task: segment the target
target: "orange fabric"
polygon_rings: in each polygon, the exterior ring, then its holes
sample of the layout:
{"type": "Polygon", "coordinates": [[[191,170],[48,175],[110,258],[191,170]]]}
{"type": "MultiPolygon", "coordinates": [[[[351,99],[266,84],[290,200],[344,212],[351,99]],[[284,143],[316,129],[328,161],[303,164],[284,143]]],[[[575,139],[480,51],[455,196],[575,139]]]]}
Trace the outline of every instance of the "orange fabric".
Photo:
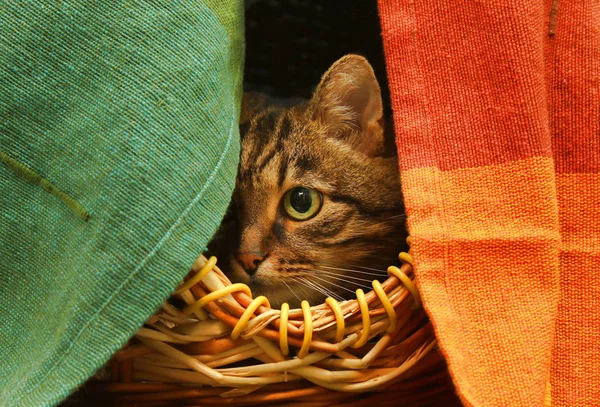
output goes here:
{"type": "Polygon", "coordinates": [[[600,404],[600,165],[600,3],[591,1],[471,0],[439,1],[407,0],[379,0],[380,13],[408,221],[418,283],[461,400],[468,406],[596,406],[600,404]]]}
{"type": "MultiPolygon", "coordinates": [[[[600,406],[600,174],[576,174],[557,174],[557,181],[561,224],[562,248],[560,257],[561,267],[561,297],[557,322],[557,333],[554,346],[554,355],[552,367],[552,381],[554,406],[600,406]]],[[[598,121],[596,121],[596,137],[600,138],[598,134],[598,121]]],[[[591,151],[585,148],[586,155],[591,151]]],[[[596,155],[596,164],[600,161],[596,155]]]]}

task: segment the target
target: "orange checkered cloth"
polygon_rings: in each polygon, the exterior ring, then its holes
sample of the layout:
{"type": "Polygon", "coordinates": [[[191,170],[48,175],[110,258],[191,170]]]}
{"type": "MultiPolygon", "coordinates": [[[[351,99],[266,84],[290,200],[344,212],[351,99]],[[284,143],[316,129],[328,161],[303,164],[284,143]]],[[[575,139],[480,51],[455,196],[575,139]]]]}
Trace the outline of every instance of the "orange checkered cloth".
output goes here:
{"type": "Polygon", "coordinates": [[[576,0],[454,0],[450,1],[380,0],[379,5],[404,191],[417,279],[460,397],[466,406],[598,406],[600,400],[600,2],[576,0]]]}

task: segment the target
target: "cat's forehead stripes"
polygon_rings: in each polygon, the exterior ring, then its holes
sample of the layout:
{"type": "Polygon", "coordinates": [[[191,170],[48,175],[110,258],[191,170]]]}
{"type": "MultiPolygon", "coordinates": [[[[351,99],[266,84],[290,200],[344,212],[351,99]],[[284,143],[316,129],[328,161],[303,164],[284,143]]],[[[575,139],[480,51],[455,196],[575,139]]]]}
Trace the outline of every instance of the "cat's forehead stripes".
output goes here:
{"type": "Polygon", "coordinates": [[[243,147],[242,150],[243,155],[241,156],[244,165],[241,169],[249,169],[249,164],[253,164],[249,160],[253,159],[257,160],[269,145],[271,140],[269,134],[275,126],[279,115],[277,109],[271,108],[260,114],[251,121],[246,132],[242,138],[243,147]]]}
{"type": "Polygon", "coordinates": [[[278,185],[281,186],[286,176],[289,160],[285,143],[295,129],[295,116],[289,109],[278,107],[271,107],[254,118],[246,128],[240,128],[245,132],[242,137],[242,155],[240,159],[240,180],[247,183],[255,181],[259,178],[264,178],[266,169],[269,173],[268,176],[278,180],[278,185]],[[273,161],[277,161],[277,165],[272,168],[273,161]]]}
{"type": "Polygon", "coordinates": [[[307,154],[301,154],[294,157],[294,167],[299,171],[299,175],[303,175],[308,172],[316,170],[318,166],[318,160],[315,156],[307,154]]]}
{"type": "MultiPolygon", "coordinates": [[[[355,150],[335,136],[331,137],[330,124],[313,118],[306,104],[289,108],[276,105],[266,106],[255,113],[247,127],[241,128],[244,133],[242,139],[242,150],[238,180],[246,192],[242,199],[247,200],[247,205],[260,207],[262,201],[274,200],[278,202],[286,191],[295,186],[303,186],[316,189],[327,195],[330,202],[334,203],[337,209],[348,214],[355,213],[368,218],[385,216],[403,209],[397,202],[397,192],[392,189],[399,190],[395,157],[385,163],[379,158],[368,157],[355,150]],[[388,191],[388,196],[381,191],[388,191]]],[[[326,234],[334,234],[332,225],[328,225],[326,234]]],[[[276,235],[282,235],[281,229],[276,235]]]]}

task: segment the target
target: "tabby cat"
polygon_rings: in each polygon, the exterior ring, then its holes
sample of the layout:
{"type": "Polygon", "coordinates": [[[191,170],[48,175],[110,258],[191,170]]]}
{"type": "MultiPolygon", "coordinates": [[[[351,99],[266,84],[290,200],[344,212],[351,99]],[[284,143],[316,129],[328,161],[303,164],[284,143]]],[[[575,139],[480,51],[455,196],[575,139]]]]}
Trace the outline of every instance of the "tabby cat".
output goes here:
{"type": "Polygon", "coordinates": [[[318,305],[327,295],[339,299],[351,297],[358,287],[369,291],[372,279],[385,279],[387,266],[393,264],[405,240],[404,213],[393,132],[385,127],[380,89],[370,64],[362,56],[348,55],[334,63],[324,75],[311,99],[291,106],[274,103],[265,96],[256,94],[244,94],[240,124],[241,142],[240,164],[230,210],[208,250],[218,256],[222,268],[232,281],[248,284],[254,295],[266,295],[274,308],[285,302],[296,308],[303,299],[318,305]]]}

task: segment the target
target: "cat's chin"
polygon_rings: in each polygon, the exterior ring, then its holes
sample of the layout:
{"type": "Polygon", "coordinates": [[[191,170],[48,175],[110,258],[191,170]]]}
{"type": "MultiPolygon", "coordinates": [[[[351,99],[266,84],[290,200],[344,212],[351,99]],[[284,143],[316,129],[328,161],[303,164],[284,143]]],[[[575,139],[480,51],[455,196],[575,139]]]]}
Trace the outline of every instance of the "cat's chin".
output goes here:
{"type": "MultiPolygon", "coordinates": [[[[287,303],[292,308],[300,308],[302,301],[306,300],[312,306],[322,304],[328,296],[323,292],[325,288],[311,283],[308,277],[295,276],[294,278],[288,279],[283,278],[279,275],[271,273],[267,270],[259,270],[255,275],[251,276],[237,267],[232,267],[228,276],[233,283],[240,283],[245,284],[250,288],[253,298],[260,296],[265,296],[269,301],[271,308],[276,309],[280,308],[283,303],[287,303]]],[[[345,297],[332,286],[327,286],[328,294],[338,298],[345,297]]]]}
{"type": "Polygon", "coordinates": [[[255,298],[261,295],[267,297],[272,308],[276,309],[281,307],[283,303],[287,302],[291,308],[299,308],[302,301],[306,300],[312,305],[316,305],[325,301],[325,296],[316,291],[308,289],[304,285],[300,285],[296,282],[282,279],[277,273],[273,272],[269,263],[265,262],[253,277],[246,273],[236,262],[232,261],[227,263],[229,267],[223,270],[232,283],[239,283],[246,284],[251,289],[252,295],[255,298]]]}
{"type": "Polygon", "coordinates": [[[253,281],[248,284],[253,294],[254,298],[261,295],[265,296],[269,301],[271,308],[276,309],[280,308],[283,303],[288,303],[291,309],[300,308],[302,300],[308,301],[311,306],[320,304],[325,300],[325,296],[317,292],[304,293],[295,283],[271,282],[268,284],[258,281],[253,281]]]}

